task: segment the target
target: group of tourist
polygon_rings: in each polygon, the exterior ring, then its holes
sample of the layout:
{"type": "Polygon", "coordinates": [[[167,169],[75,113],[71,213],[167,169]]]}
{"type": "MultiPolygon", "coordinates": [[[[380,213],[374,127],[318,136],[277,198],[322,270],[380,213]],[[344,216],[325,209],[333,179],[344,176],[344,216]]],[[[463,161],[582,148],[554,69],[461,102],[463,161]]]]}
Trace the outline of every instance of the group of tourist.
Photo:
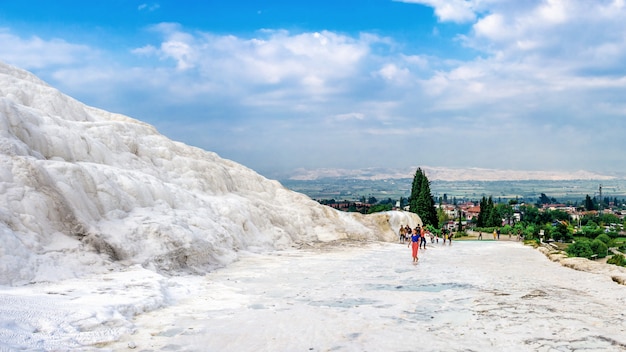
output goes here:
{"type": "MultiPolygon", "coordinates": [[[[400,233],[400,243],[408,242],[408,247],[412,247],[412,254],[413,262],[418,262],[418,251],[423,248],[425,251],[427,242],[426,237],[428,236],[432,243],[439,243],[439,236],[426,229],[425,227],[418,226],[413,229],[408,224],[405,226],[400,225],[399,235],[400,233]]],[[[443,231],[443,245],[447,241],[451,244],[453,236],[446,231],[443,231]]]]}
{"type": "MultiPolygon", "coordinates": [[[[500,228],[497,228],[493,230],[493,239],[496,240],[500,240],[501,231],[500,228]]],[[[523,241],[524,237],[520,229],[519,231],[518,229],[516,239],[518,241],[523,241]]],[[[483,235],[482,231],[479,231],[479,233],[477,237],[478,241],[483,239],[483,235]]],[[[511,234],[509,231],[508,238],[511,239],[511,234]]]]}

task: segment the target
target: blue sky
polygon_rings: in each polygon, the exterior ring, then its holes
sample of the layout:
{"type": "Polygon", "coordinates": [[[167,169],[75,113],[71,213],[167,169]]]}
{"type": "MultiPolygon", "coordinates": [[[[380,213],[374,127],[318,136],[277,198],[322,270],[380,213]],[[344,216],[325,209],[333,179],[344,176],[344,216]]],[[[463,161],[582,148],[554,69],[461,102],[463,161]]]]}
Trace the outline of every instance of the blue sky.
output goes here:
{"type": "Polygon", "coordinates": [[[626,7],[624,0],[483,0],[327,1],[305,2],[283,1],[162,1],[148,2],[128,0],[53,1],[0,0],[0,60],[32,72],[61,91],[85,103],[150,123],[167,137],[211,151],[273,177],[295,169],[429,166],[470,167],[520,170],[626,172],[623,153],[626,149],[626,7]]]}

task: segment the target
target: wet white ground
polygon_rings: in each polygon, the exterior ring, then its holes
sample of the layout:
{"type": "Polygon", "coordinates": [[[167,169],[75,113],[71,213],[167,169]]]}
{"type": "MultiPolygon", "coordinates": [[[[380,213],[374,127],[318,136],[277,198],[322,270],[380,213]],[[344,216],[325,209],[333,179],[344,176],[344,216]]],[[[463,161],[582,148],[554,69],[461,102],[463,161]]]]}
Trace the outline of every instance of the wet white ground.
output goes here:
{"type": "Polygon", "coordinates": [[[101,347],[105,349],[149,351],[563,351],[626,351],[626,287],[616,284],[607,276],[572,270],[552,262],[535,250],[515,242],[468,242],[455,242],[452,246],[432,245],[420,254],[419,264],[413,265],[408,247],[399,244],[375,243],[360,247],[276,253],[268,256],[250,256],[224,269],[213,272],[200,280],[192,280],[194,295],[170,307],[141,315],[134,320],[134,331],[119,338],[118,342],[101,347]]]}

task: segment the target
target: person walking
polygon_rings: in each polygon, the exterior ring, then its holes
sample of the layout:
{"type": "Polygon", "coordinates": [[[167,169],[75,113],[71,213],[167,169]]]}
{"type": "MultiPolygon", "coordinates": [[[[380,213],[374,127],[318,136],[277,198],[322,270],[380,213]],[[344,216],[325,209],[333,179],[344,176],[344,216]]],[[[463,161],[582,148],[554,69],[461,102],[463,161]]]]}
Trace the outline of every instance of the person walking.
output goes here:
{"type": "Polygon", "coordinates": [[[419,230],[420,236],[420,248],[421,250],[422,246],[423,243],[423,248],[425,251],[427,242],[426,237],[426,231],[424,227],[423,227],[419,230]]]}
{"type": "Polygon", "coordinates": [[[412,255],[413,261],[415,264],[418,260],[418,256],[419,244],[420,238],[419,231],[415,231],[410,237],[410,242],[408,246],[412,248],[412,255]]]}
{"type": "Polygon", "coordinates": [[[401,225],[399,230],[400,242],[400,243],[404,243],[406,239],[406,230],[404,226],[402,225],[401,225]]]}
{"type": "Polygon", "coordinates": [[[482,231],[479,231],[478,240],[482,240],[482,231]]]}

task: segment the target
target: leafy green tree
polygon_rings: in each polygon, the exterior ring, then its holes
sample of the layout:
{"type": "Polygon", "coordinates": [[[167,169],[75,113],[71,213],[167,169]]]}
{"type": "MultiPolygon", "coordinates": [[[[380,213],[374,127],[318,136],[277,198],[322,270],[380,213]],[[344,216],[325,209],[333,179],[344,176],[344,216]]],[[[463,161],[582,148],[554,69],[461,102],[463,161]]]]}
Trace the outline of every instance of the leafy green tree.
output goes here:
{"type": "Polygon", "coordinates": [[[388,211],[392,209],[392,206],[393,205],[385,203],[387,204],[377,204],[370,207],[367,211],[368,214],[380,212],[388,211]]]}
{"type": "Polygon", "coordinates": [[[603,229],[594,222],[593,221],[589,221],[585,226],[582,226],[581,231],[583,236],[587,238],[594,238],[603,233],[603,229]]]}
{"type": "Polygon", "coordinates": [[[573,238],[572,230],[568,227],[566,223],[562,222],[558,222],[554,228],[552,234],[552,236],[555,240],[560,241],[568,242],[572,240],[573,238]]]}
{"type": "Polygon", "coordinates": [[[599,223],[605,225],[616,224],[620,223],[620,220],[618,216],[614,214],[610,213],[603,213],[598,219],[599,223]]]}
{"type": "Polygon", "coordinates": [[[508,224],[512,224],[512,220],[514,219],[514,211],[513,207],[509,204],[498,204],[495,206],[495,210],[499,213],[501,218],[506,220],[507,225],[508,224]]]}
{"type": "Polygon", "coordinates": [[[447,223],[450,219],[450,217],[443,208],[439,207],[437,210],[438,223],[441,224],[447,223]]]}
{"type": "Polygon", "coordinates": [[[585,239],[580,239],[575,242],[567,247],[566,251],[569,257],[577,257],[590,258],[594,254],[589,240],[585,239]]]}
{"type": "Polygon", "coordinates": [[[598,258],[604,258],[607,256],[608,248],[606,244],[602,241],[599,239],[595,239],[591,242],[590,247],[594,254],[598,256],[598,258]]]}
{"type": "Polygon", "coordinates": [[[542,227],[544,231],[544,240],[551,238],[555,231],[555,227],[552,224],[548,223],[542,227]]]}
{"type": "Polygon", "coordinates": [[[523,233],[525,239],[537,239],[539,234],[539,227],[534,225],[529,225],[524,228],[523,233]]]}
{"type": "Polygon", "coordinates": [[[565,221],[569,222],[571,221],[571,217],[567,212],[560,210],[546,210],[547,215],[548,213],[549,221],[565,221]]]}
{"type": "Polygon", "coordinates": [[[608,247],[609,242],[611,242],[611,238],[606,234],[603,233],[599,235],[594,239],[602,240],[600,241],[604,242],[608,247]]]}
{"type": "Polygon", "coordinates": [[[523,221],[527,224],[541,224],[541,217],[539,213],[539,211],[536,207],[525,205],[527,206],[521,206],[520,209],[522,217],[522,221],[523,221]]]}

